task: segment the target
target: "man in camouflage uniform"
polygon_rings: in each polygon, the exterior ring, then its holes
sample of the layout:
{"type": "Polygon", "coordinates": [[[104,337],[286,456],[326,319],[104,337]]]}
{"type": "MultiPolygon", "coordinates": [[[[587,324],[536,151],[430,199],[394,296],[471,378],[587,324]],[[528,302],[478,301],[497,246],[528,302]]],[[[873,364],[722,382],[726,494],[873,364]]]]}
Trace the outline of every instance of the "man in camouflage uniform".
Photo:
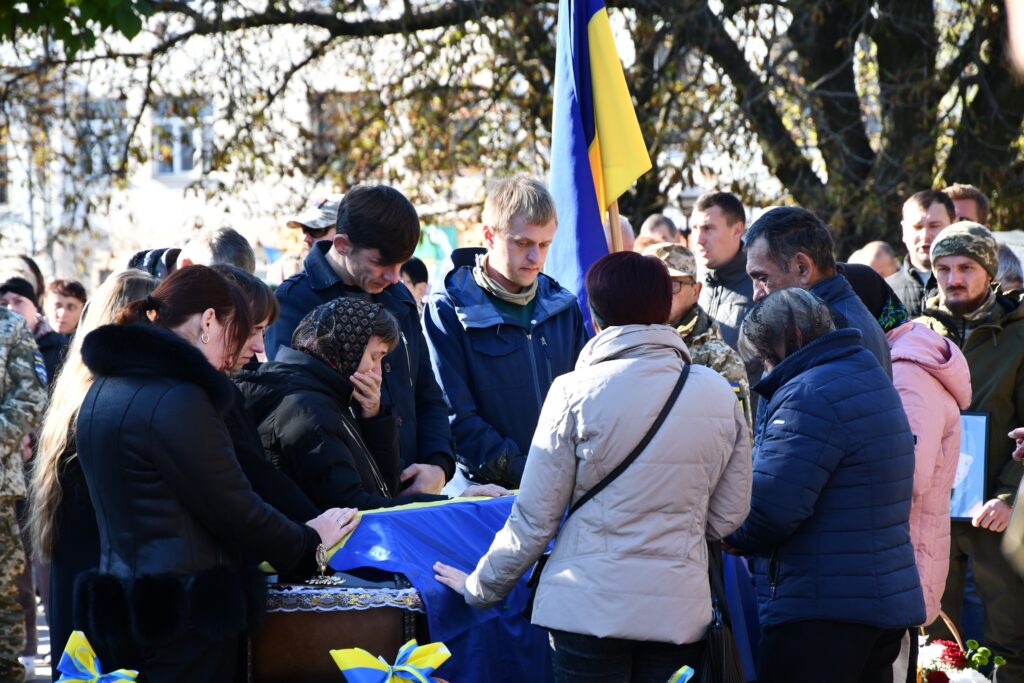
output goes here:
{"type": "Polygon", "coordinates": [[[749,384],[744,363],[738,353],[725,342],[718,325],[701,307],[698,303],[702,285],[697,279],[697,266],[693,253],[683,245],[668,243],[659,243],[645,248],[643,255],[656,257],[666,265],[672,280],[673,294],[669,323],[678,330],[691,355],[692,363],[714,369],[729,382],[742,406],[748,428],[752,428],[752,420],[749,384]]]}
{"type": "Polygon", "coordinates": [[[24,319],[12,311],[0,307],[0,681],[24,681],[24,669],[19,661],[25,645],[24,615],[17,598],[16,578],[23,571],[26,560],[22,548],[15,511],[15,501],[26,496],[21,449],[22,437],[39,424],[46,400],[46,376],[42,358],[24,319]]]}
{"type": "MultiPolygon", "coordinates": [[[[999,672],[999,681],[1024,682],[1024,585],[1000,551],[1000,545],[1012,513],[1024,467],[1012,459],[1012,449],[1006,436],[1011,429],[1024,422],[1024,309],[1017,294],[1005,295],[994,282],[998,267],[997,244],[991,233],[979,224],[963,220],[942,230],[936,237],[930,248],[931,266],[940,293],[927,301],[920,322],[959,345],[969,364],[973,396],[969,411],[988,414],[988,427],[983,500],[970,521],[951,521],[950,563],[941,609],[960,627],[967,564],[970,560],[977,590],[985,609],[985,644],[1008,661],[999,672]]],[[[933,635],[949,636],[944,627],[932,625],[933,635]]]]}

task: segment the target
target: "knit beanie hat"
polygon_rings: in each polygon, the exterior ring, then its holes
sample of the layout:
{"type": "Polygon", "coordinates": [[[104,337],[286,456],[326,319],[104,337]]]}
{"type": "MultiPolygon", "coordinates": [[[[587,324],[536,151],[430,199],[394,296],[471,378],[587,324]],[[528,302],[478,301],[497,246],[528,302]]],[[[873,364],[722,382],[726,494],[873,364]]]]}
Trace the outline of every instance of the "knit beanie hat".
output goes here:
{"type": "Polygon", "coordinates": [[[980,264],[994,280],[998,270],[998,244],[990,231],[980,224],[969,221],[960,221],[949,226],[942,230],[931,245],[931,260],[933,265],[938,258],[945,256],[962,256],[970,258],[980,264]]]}
{"type": "Polygon", "coordinates": [[[353,297],[342,297],[318,306],[300,321],[293,334],[291,344],[292,348],[317,358],[347,378],[356,372],[371,336],[371,329],[374,322],[384,309],[381,305],[353,297]]]}
{"type": "Polygon", "coordinates": [[[40,308],[39,303],[32,285],[29,281],[20,277],[13,277],[0,284],[0,296],[9,292],[23,297],[30,300],[38,311],[40,308]]]}

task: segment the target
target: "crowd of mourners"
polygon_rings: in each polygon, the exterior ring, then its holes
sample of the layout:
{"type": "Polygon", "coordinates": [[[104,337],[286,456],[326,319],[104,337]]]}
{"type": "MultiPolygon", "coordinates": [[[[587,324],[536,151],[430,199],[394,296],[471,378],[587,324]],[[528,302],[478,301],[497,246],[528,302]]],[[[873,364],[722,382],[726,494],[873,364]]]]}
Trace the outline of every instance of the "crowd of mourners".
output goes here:
{"type": "Polygon", "coordinates": [[[421,237],[417,210],[400,192],[388,186],[356,186],[343,196],[317,199],[287,225],[303,232],[308,251],[297,272],[272,289],[257,277],[253,247],[232,229],[203,230],[183,247],[142,250],[91,293],[71,279],[46,282],[32,258],[0,259],[0,678],[21,681],[36,652],[36,592],[45,606],[53,652],[60,653],[73,629],[85,631],[102,661],[140,671],[147,682],[245,680],[245,637],[261,624],[264,560],[286,581],[310,577],[328,549],[357,527],[357,511],[466,496],[503,496],[518,491],[509,519],[475,569],[435,564],[436,578],[479,608],[496,605],[536,564],[540,573],[531,620],[548,631],[556,681],[665,681],[680,665],[704,662],[713,603],[709,567],[719,573],[722,552],[743,570],[757,597],[756,677],[760,682],[916,681],[917,632],[949,637],[939,611],[962,628],[965,587],[972,584],[984,608],[984,641],[1006,661],[998,680],[1024,683],[1024,585],[1013,562],[1024,559],[1024,523],[1013,512],[1023,470],[1013,444],[1024,421],[1024,284],[1019,260],[988,231],[989,199],[969,184],[917,192],[902,206],[903,262],[885,242],[872,242],[837,264],[831,232],[815,214],[795,206],[767,209],[750,226],[740,199],[723,191],[700,196],[684,230],[659,213],[637,230],[620,225],[628,251],[610,253],[588,269],[582,298],[542,272],[558,227],[554,200],[541,182],[517,175],[489,189],[482,216],[483,247],[455,249],[441,281],[429,287],[426,267],[412,256],[421,237]],[[961,447],[961,410],[987,415],[984,497],[968,520],[950,520],[950,503],[961,447]]]}

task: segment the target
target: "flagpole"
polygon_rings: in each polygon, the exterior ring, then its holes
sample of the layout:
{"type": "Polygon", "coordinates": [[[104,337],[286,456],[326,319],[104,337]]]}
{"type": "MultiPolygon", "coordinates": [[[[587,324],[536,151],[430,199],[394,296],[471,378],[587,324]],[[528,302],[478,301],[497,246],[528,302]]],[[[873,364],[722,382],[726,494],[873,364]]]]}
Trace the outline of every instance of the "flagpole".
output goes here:
{"type": "Polygon", "coordinates": [[[608,209],[609,223],[609,232],[611,239],[610,252],[615,253],[623,250],[622,236],[618,203],[617,200],[612,202],[608,209]]]}

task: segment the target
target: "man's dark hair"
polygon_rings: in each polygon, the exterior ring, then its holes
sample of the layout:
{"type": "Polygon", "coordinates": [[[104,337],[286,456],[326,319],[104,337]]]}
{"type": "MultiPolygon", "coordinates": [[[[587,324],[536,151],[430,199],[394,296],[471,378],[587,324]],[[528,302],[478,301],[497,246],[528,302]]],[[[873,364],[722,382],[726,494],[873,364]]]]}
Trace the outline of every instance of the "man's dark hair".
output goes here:
{"type": "Polygon", "coordinates": [[[384,185],[371,186],[356,186],[347,192],[339,207],[337,223],[337,234],[347,236],[354,247],[362,249],[375,249],[379,251],[382,266],[405,262],[412,256],[420,237],[420,222],[415,209],[409,200],[398,190],[384,185]]]}
{"type": "Polygon", "coordinates": [[[75,280],[65,279],[55,279],[46,285],[44,296],[54,294],[77,299],[84,304],[87,300],[87,295],[84,286],[79,282],[75,280]]]}
{"type": "Polygon", "coordinates": [[[712,207],[718,206],[726,218],[727,224],[731,225],[737,222],[742,222],[746,223],[746,215],[742,204],[738,197],[729,192],[709,192],[701,195],[696,201],[694,206],[697,210],[705,211],[712,207]]]}
{"type": "Polygon", "coordinates": [[[789,262],[800,252],[806,254],[819,270],[826,274],[834,272],[836,264],[833,252],[834,243],[832,237],[824,223],[811,212],[799,207],[783,207],[770,210],[757,219],[746,232],[746,244],[748,249],[759,239],[766,240],[770,258],[785,272],[789,272],[789,262]]]}
{"type": "Polygon", "coordinates": [[[428,270],[423,261],[416,257],[412,257],[401,266],[400,270],[401,274],[409,278],[414,285],[426,282],[428,282],[429,278],[428,270]]]}
{"type": "Polygon", "coordinates": [[[951,198],[945,192],[935,189],[928,189],[916,193],[907,200],[907,203],[912,202],[926,210],[930,208],[932,204],[939,203],[945,208],[952,223],[957,220],[955,206],[951,198]]]}

